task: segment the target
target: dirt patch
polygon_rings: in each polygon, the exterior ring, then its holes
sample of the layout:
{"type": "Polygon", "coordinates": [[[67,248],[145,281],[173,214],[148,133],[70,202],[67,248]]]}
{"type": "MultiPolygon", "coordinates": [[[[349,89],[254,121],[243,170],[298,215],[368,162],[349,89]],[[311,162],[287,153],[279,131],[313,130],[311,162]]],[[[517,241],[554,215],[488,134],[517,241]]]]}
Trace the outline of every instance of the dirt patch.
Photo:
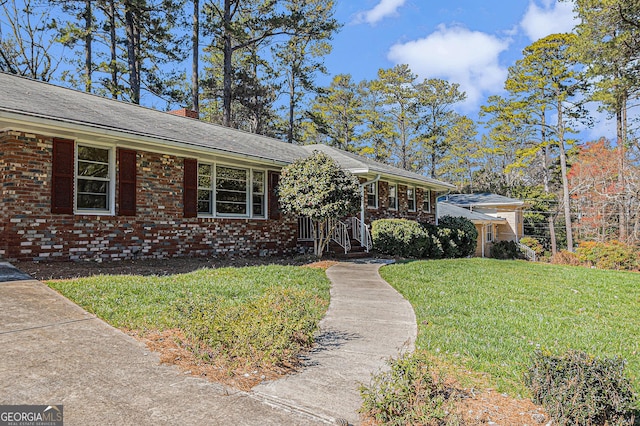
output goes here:
{"type": "Polygon", "coordinates": [[[463,424],[468,425],[482,425],[486,424],[503,425],[532,425],[545,424],[549,422],[549,417],[545,412],[543,408],[534,404],[531,400],[525,399],[516,399],[505,394],[501,394],[492,389],[488,389],[480,391],[469,389],[463,391],[464,395],[456,405],[458,416],[463,420],[463,424]]]}
{"type": "Polygon", "coordinates": [[[305,267],[321,269],[326,269],[339,263],[338,261],[328,260],[324,260],[322,261],[318,261],[304,265],[305,267]]]}
{"type": "Polygon", "coordinates": [[[178,366],[180,370],[187,374],[200,377],[238,389],[247,391],[263,381],[278,379],[296,370],[295,366],[255,369],[231,368],[221,360],[215,360],[211,362],[205,362],[196,356],[192,350],[192,346],[181,330],[175,329],[160,331],[152,331],[142,334],[132,330],[123,330],[123,331],[146,344],[149,349],[159,353],[161,363],[178,366]]]}

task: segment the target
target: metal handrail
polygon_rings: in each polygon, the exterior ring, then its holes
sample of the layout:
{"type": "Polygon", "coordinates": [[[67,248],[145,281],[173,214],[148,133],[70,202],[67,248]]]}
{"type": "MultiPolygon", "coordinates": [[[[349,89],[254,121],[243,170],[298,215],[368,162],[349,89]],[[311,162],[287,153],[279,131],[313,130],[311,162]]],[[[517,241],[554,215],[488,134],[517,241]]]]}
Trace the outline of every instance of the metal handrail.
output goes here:
{"type": "Polygon", "coordinates": [[[527,246],[519,242],[518,241],[517,245],[519,249],[523,252],[528,260],[532,261],[536,261],[536,254],[534,250],[527,246]]]}
{"type": "Polygon", "coordinates": [[[373,247],[371,234],[369,228],[365,223],[364,227],[361,220],[356,217],[349,218],[350,224],[351,230],[352,228],[353,239],[359,242],[361,246],[365,248],[367,253],[373,247]],[[364,238],[362,233],[364,230],[364,238]]]}
{"type": "Polygon", "coordinates": [[[351,250],[351,245],[350,238],[347,226],[345,223],[337,220],[330,220],[326,225],[332,228],[331,236],[331,240],[332,240],[342,247],[343,247],[345,254],[351,250]]]}

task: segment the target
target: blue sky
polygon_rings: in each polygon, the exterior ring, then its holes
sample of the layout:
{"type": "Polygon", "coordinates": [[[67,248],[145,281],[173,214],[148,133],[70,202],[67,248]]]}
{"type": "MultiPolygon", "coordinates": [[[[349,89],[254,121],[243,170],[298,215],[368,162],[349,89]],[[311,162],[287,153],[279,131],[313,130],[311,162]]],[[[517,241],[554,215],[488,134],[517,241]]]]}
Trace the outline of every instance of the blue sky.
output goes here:
{"type": "MultiPolygon", "coordinates": [[[[520,59],[523,48],[541,38],[553,33],[570,32],[576,23],[572,1],[541,0],[336,0],[336,18],[345,25],[333,39],[333,51],[325,60],[330,76],[342,73],[350,73],[356,81],[375,78],[379,68],[389,68],[397,64],[407,63],[419,78],[440,78],[460,84],[467,95],[467,101],[458,109],[475,120],[479,108],[489,95],[502,94],[508,67],[520,59]]],[[[595,127],[582,133],[583,138],[613,137],[611,126],[602,121],[595,127]]]]}

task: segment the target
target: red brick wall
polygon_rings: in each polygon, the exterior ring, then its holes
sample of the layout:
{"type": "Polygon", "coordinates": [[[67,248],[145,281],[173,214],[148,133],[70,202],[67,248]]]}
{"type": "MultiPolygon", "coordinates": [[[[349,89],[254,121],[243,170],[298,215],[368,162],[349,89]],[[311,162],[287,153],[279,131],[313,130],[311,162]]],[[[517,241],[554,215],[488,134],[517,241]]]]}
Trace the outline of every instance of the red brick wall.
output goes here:
{"type": "Polygon", "coordinates": [[[408,207],[407,186],[403,185],[397,185],[398,206],[398,210],[389,209],[388,203],[389,183],[385,181],[378,181],[378,208],[374,209],[366,208],[365,219],[368,223],[375,220],[393,218],[403,218],[415,220],[422,222],[435,223],[435,203],[436,195],[435,191],[430,191],[431,195],[431,212],[426,212],[422,211],[424,192],[422,188],[416,188],[416,211],[409,211],[408,207]]]}
{"type": "Polygon", "coordinates": [[[282,254],[295,251],[297,243],[297,222],[288,217],[276,220],[193,218],[184,219],[182,205],[183,159],[176,156],[137,151],[137,203],[136,216],[51,215],[51,166],[52,144],[51,138],[17,132],[0,132],[0,255],[10,259],[41,260],[74,260],[89,259],[100,260],[159,257],[190,256],[229,256],[282,254]]]}

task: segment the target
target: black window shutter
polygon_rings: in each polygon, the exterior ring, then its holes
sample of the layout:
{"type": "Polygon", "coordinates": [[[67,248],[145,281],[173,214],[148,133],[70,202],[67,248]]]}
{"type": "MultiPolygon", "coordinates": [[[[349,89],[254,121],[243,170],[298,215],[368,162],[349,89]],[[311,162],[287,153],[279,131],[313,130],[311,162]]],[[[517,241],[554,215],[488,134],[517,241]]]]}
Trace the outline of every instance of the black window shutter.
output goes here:
{"type": "Polygon", "coordinates": [[[51,212],[59,214],[73,214],[74,178],[74,141],[65,139],[53,138],[52,166],[52,189],[51,212]]]}
{"type": "Polygon", "coordinates": [[[274,172],[270,171],[268,174],[268,180],[269,186],[268,190],[269,212],[269,219],[279,220],[281,216],[281,212],[279,204],[279,200],[277,194],[277,190],[279,182],[280,176],[280,172],[274,172]]]}
{"type": "Polygon", "coordinates": [[[197,217],[197,160],[193,159],[184,159],[184,175],[183,192],[184,214],[185,218],[197,217]]]}
{"type": "Polygon", "coordinates": [[[136,151],[127,149],[118,149],[119,184],[118,188],[119,208],[119,214],[126,216],[135,216],[136,212],[136,177],[137,173],[136,164],[136,151]]]}

